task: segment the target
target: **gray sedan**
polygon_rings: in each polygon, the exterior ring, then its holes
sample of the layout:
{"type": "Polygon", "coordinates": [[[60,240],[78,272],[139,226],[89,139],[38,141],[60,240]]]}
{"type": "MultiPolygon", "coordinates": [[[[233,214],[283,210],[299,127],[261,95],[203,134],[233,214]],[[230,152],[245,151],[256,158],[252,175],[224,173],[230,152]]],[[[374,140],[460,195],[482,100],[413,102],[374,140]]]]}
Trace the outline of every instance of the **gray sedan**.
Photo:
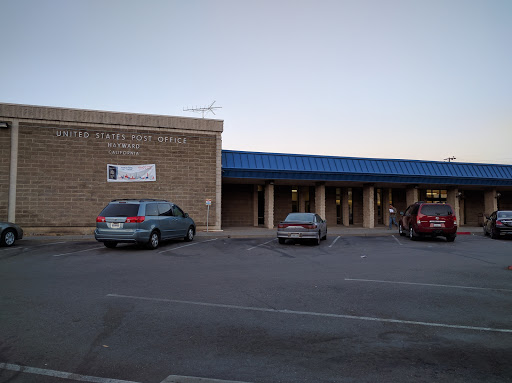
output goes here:
{"type": "Polygon", "coordinates": [[[277,237],[280,244],[285,244],[286,239],[301,240],[312,240],[317,245],[319,245],[321,240],[327,238],[327,223],[318,214],[312,213],[290,213],[284,221],[280,222],[278,226],[277,237]]]}
{"type": "Polygon", "coordinates": [[[13,223],[5,222],[0,222],[0,246],[12,246],[16,240],[19,240],[23,238],[23,232],[22,228],[18,225],[13,223]]]}

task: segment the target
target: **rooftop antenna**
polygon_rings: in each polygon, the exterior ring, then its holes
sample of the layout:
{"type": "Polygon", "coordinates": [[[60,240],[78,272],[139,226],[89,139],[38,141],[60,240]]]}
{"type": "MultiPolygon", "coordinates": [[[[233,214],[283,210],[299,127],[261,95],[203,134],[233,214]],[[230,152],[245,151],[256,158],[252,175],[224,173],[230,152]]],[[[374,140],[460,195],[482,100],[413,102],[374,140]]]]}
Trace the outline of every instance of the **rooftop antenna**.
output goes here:
{"type": "Polygon", "coordinates": [[[215,115],[214,109],[219,109],[223,107],[212,106],[214,105],[216,101],[213,101],[209,106],[203,107],[187,108],[183,108],[183,111],[188,111],[196,113],[202,113],[202,118],[204,118],[205,113],[211,112],[212,113],[215,115]]]}
{"type": "Polygon", "coordinates": [[[451,161],[456,159],[457,158],[453,156],[451,157],[445,158],[444,161],[446,161],[451,162],[451,161]]]}

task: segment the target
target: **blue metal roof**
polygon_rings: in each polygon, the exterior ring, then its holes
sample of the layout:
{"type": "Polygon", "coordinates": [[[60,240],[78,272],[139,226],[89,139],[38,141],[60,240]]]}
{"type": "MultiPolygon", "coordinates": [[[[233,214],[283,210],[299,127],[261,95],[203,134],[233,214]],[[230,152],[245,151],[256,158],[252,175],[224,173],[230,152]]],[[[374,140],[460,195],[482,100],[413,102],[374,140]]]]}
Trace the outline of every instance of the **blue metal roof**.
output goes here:
{"type": "Polygon", "coordinates": [[[467,185],[506,186],[512,186],[512,165],[486,164],[390,159],[378,159],[289,154],[268,153],[222,150],[222,165],[223,177],[231,178],[301,180],[324,181],[381,182],[401,183],[467,185]]]}

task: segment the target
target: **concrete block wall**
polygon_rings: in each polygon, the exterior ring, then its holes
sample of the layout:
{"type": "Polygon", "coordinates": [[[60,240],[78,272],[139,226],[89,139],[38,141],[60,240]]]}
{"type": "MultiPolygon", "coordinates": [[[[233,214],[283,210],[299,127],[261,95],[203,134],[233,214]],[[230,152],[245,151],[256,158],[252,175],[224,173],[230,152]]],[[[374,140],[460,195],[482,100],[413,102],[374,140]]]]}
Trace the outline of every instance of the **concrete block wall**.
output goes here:
{"type": "Polygon", "coordinates": [[[279,222],[285,219],[288,214],[292,211],[292,187],[283,185],[274,185],[274,226],[276,227],[279,222]]]}
{"type": "MultiPolygon", "coordinates": [[[[58,232],[91,233],[94,228],[96,216],[110,200],[124,198],[150,198],[167,199],[177,204],[195,220],[198,226],[206,226],[206,199],[212,199],[209,223],[211,228],[220,228],[220,182],[221,154],[220,137],[222,130],[222,121],[181,118],[177,117],[128,114],[26,106],[22,105],[0,104],[0,119],[19,122],[18,163],[16,191],[16,221],[30,232],[58,232]],[[107,182],[107,164],[122,165],[134,165],[155,164],[157,180],[153,182],[107,182]]],[[[0,219],[6,219],[7,196],[9,185],[9,129],[1,129],[0,134],[0,219]]]]}
{"type": "Polygon", "coordinates": [[[227,184],[222,185],[222,204],[223,208],[222,217],[222,227],[254,226],[254,203],[258,201],[254,197],[255,192],[253,185],[227,184]]]}
{"type": "Polygon", "coordinates": [[[8,213],[9,184],[10,172],[10,142],[11,138],[10,131],[12,130],[3,128],[0,131],[0,221],[7,221],[8,213]]]}

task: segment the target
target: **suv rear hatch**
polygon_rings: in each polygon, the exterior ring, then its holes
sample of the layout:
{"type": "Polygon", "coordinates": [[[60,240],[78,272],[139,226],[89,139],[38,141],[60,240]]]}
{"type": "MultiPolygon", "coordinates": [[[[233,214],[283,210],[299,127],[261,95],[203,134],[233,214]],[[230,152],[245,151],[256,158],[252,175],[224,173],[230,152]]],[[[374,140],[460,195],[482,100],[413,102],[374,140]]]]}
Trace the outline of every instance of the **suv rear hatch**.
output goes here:
{"type": "Polygon", "coordinates": [[[422,228],[429,228],[433,230],[440,229],[453,229],[456,224],[456,218],[450,205],[446,204],[426,204],[421,206],[420,210],[417,216],[417,225],[422,228]]]}

